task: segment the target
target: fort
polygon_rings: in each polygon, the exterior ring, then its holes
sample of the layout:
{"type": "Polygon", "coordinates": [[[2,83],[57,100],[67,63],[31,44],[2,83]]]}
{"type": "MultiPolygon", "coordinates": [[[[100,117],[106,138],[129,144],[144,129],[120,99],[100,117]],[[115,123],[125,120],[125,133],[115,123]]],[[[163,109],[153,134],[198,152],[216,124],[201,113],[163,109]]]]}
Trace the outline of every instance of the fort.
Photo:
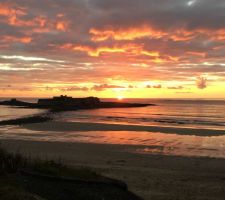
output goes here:
{"type": "Polygon", "coordinates": [[[66,96],[62,95],[58,97],[54,97],[49,99],[39,99],[37,104],[40,106],[56,106],[61,107],[59,106],[68,107],[86,107],[84,106],[91,107],[89,106],[95,107],[99,105],[100,103],[100,99],[96,97],[77,98],[70,97],[65,95],[66,96]]]}

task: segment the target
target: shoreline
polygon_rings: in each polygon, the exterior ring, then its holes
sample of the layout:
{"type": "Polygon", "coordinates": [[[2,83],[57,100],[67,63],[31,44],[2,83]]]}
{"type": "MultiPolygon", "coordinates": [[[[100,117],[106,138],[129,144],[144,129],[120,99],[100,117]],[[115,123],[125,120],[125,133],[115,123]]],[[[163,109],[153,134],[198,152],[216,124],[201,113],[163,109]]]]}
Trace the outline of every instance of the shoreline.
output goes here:
{"type": "Polygon", "coordinates": [[[117,145],[81,143],[47,142],[19,140],[0,140],[2,146],[10,152],[18,152],[30,158],[38,157],[44,159],[50,159],[59,160],[68,165],[74,167],[89,167],[106,176],[124,181],[128,184],[128,188],[133,192],[147,200],[152,198],[155,199],[167,199],[173,197],[183,197],[186,195],[191,194],[194,199],[208,199],[211,195],[212,199],[222,199],[222,194],[224,194],[225,172],[225,159],[218,158],[198,157],[188,157],[161,155],[148,155],[133,153],[124,150],[130,147],[127,145],[117,145]]]}

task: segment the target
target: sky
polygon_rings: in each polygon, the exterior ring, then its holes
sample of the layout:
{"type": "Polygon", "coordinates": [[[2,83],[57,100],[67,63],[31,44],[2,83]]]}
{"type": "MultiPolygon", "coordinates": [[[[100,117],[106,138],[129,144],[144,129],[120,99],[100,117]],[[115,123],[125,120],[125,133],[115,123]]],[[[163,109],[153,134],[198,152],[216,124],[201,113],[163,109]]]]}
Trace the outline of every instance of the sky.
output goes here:
{"type": "Polygon", "coordinates": [[[110,98],[225,98],[225,0],[219,0],[77,0],[0,0],[0,97],[46,97],[64,94],[76,97],[87,96],[94,96],[110,98]]]}

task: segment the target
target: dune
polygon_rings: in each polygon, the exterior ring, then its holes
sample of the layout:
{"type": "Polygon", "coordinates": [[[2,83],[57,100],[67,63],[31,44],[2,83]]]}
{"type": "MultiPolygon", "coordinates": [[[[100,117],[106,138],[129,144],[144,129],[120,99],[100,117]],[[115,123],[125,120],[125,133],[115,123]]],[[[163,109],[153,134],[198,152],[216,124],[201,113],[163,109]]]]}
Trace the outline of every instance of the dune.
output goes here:
{"type": "Polygon", "coordinates": [[[155,155],[132,153],[125,150],[132,147],[128,145],[91,144],[77,143],[28,141],[22,140],[1,140],[1,143],[4,148],[11,152],[19,152],[26,156],[34,158],[36,157],[46,159],[61,160],[61,162],[73,167],[88,167],[105,176],[118,179],[127,183],[129,190],[146,200],[152,199],[156,200],[169,199],[191,199],[200,200],[204,199],[217,200],[224,200],[225,160],[205,157],[185,157],[175,156],[155,155]]]}

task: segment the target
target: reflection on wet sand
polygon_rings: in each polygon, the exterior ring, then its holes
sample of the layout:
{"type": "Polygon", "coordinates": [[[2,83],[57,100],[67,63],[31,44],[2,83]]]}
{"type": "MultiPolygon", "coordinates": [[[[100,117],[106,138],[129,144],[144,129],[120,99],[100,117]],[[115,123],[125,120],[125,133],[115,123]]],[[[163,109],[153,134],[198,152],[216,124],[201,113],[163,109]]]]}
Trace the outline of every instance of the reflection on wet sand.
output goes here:
{"type": "Polygon", "coordinates": [[[0,139],[16,139],[23,140],[46,141],[53,141],[81,143],[113,144],[118,145],[122,145],[129,146],[129,148],[124,148],[125,151],[131,151],[134,153],[139,153],[144,154],[148,153],[161,154],[171,155],[192,156],[202,156],[217,157],[221,157],[225,158],[225,136],[199,136],[187,135],[167,134],[158,132],[128,131],[90,131],[86,132],[72,131],[68,132],[64,131],[59,132],[55,131],[35,131],[29,130],[16,126],[7,126],[0,129],[0,139]]]}

